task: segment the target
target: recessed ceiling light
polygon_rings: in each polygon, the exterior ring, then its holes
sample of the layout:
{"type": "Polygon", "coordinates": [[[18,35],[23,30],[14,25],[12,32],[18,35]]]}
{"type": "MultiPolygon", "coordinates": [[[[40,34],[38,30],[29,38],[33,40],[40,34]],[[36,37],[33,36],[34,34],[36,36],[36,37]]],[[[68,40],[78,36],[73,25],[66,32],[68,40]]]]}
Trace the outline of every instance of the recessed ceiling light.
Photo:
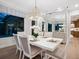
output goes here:
{"type": "Polygon", "coordinates": [[[79,4],[75,4],[75,7],[79,7],[79,4]]]}
{"type": "Polygon", "coordinates": [[[64,9],[60,8],[57,8],[56,12],[57,11],[62,11],[64,9]]]}

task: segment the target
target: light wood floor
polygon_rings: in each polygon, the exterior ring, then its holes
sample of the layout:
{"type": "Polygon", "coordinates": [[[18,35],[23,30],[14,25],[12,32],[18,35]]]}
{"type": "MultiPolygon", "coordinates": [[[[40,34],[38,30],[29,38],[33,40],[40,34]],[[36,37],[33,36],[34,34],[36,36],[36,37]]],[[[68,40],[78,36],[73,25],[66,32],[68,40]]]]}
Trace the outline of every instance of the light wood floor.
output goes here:
{"type": "Polygon", "coordinates": [[[67,54],[67,59],[79,59],[79,38],[73,38],[71,44],[69,46],[67,54]]]}
{"type": "MultiPolygon", "coordinates": [[[[8,47],[4,48],[1,48],[0,51],[0,59],[19,59],[19,54],[20,53],[16,54],[16,46],[15,45],[13,46],[8,47]]],[[[41,59],[41,56],[39,55],[34,58],[32,59],[41,59]]],[[[25,57],[25,59],[29,59],[27,58],[25,57]]]]}

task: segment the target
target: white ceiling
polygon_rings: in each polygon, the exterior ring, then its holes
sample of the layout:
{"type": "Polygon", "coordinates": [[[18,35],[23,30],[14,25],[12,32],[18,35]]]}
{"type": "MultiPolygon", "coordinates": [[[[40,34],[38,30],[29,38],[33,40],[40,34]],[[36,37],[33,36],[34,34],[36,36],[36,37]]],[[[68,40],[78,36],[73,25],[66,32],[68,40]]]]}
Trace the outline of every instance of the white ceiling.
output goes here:
{"type": "MultiPolygon", "coordinates": [[[[64,9],[67,5],[67,0],[36,0],[37,1],[37,5],[41,12],[52,12],[56,10],[58,8],[60,8],[64,9]]],[[[35,1],[34,3],[35,0],[34,0],[0,0],[1,1],[5,4],[4,5],[17,9],[25,12],[30,12],[34,6],[35,1]]],[[[75,8],[74,6],[75,4],[79,4],[79,0],[68,0],[69,9],[72,10],[74,10],[79,9],[79,8],[75,8]]]]}

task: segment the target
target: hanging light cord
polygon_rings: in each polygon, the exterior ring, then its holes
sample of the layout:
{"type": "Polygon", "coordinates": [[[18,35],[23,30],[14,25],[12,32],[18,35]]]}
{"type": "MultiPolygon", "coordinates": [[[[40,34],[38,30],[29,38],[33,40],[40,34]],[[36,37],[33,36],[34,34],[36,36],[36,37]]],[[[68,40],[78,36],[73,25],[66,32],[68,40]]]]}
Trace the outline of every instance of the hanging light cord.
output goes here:
{"type": "Polygon", "coordinates": [[[35,8],[37,8],[36,1],[36,0],[35,1],[35,8]]]}

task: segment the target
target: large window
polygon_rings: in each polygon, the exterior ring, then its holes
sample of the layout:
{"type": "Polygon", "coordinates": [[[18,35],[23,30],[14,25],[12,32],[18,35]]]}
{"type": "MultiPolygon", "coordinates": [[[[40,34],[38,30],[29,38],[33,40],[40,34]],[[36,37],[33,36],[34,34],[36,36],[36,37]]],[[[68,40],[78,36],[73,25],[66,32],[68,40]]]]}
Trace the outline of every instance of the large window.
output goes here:
{"type": "Polygon", "coordinates": [[[3,36],[10,36],[14,34],[12,33],[17,33],[19,31],[24,31],[24,18],[20,17],[7,14],[4,13],[0,13],[0,37],[3,36]]]}

